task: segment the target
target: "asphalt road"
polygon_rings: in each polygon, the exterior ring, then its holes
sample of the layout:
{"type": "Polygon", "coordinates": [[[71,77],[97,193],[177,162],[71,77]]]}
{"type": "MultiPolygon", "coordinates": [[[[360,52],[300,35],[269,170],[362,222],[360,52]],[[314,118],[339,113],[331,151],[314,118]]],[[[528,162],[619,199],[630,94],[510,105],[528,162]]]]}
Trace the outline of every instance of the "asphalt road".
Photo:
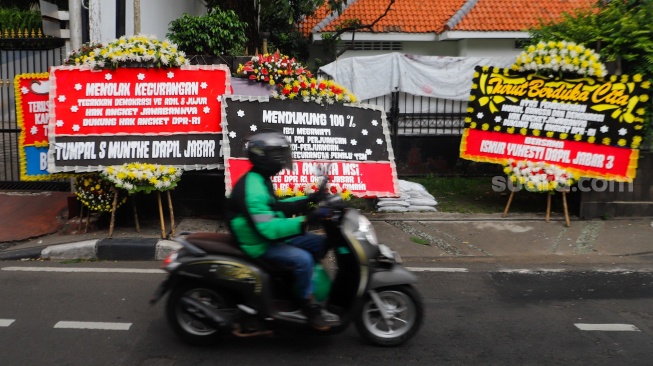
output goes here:
{"type": "Polygon", "coordinates": [[[425,324],[416,338],[400,348],[379,348],[365,344],[352,327],[339,336],[313,336],[282,334],[271,338],[230,339],[211,347],[190,347],[181,343],[168,328],[163,315],[163,302],[151,308],[148,304],[149,296],[165,275],[154,262],[104,262],[82,263],[26,262],[0,262],[0,362],[3,366],[46,365],[268,365],[541,365],[563,364],[584,365],[650,365],[653,354],[653,318],[652,295],[653,273],[630,270],[595,270],[587,268],[547,269],[522,267],[508,268],[479,264],[462,267],[437,268],[410,263],[421,279],[418,285],[426,306],[425,324]]]}

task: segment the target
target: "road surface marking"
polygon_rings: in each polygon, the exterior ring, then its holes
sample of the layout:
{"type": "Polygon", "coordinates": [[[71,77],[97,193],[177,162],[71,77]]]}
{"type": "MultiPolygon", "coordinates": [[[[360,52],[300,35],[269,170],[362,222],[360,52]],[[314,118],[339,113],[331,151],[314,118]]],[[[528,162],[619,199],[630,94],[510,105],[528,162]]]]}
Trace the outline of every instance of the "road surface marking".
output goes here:
{"type": "Polygon", "coordinates": [[[628,324],[595,324],[579,323],[575,323],[575,326],[581,330],[588,331],[640,331],[636,326],[628,324]]]}
{"type": "Polygon", "coordinates": [[[550,273],[562,273],[567,271],[564,269],[558,269],[554,268],[548,269],[544,268],[542,269],[501,269],[496,272],[503,273],[520,273],[524,274],[528,273],[531,274],[535,274],[543,272],[550,273]]]}
{"type": "Polygon", "coordinates": [[[406,267],[407,270],[415,272],[468,272],[468,268],[457,268],[437,267],[406,267]]]}
{"type": "Polygon", "coordinates": [[[123,323],[101,322],[89,322],[67,321],[61,321],[55,324],[54,328],[67,329],[85,329],[108,330],[128,330],[133,323],[123,323]]]}
{"type": "Polygon", "coordinates": [[[11,325],[15,320],[16,319],[0,319],[0,327],[7,327],[11,325]]]}
{"type": "Polygon", "coordinates": [[[155,274],[167,273],[161,269],[149,269],[127,268],[79,268],[47,267],[6,267],[1,269],[4,271],[20,271],[43,272],[57,272],[80,273],[132,273],[155,274]]]}

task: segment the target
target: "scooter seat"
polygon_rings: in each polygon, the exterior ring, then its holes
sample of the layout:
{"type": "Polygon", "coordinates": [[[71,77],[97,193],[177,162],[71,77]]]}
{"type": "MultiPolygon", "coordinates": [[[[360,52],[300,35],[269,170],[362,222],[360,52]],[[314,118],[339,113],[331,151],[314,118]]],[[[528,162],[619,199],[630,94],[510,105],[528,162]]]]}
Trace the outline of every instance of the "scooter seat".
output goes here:
{"type": "Polygon", "coordinates": [[[242,250],[232,235],[228,233],[195,232],[189,235],[185,238],[188,242],[208,253],[215,254],[223,254],[246,258],[248,257],[242,250]]]}
{"type": "Polygon", "coordinates": [[[291,272],[292,269],[278,265],[252,257],[243,252],[240,246],[234,237],[229,233],[195,232],[185,237],[186,241],[210,254],[222,254],[235,257],[240,258],[255,264],[268,272],[273,273],[291,272]]]}

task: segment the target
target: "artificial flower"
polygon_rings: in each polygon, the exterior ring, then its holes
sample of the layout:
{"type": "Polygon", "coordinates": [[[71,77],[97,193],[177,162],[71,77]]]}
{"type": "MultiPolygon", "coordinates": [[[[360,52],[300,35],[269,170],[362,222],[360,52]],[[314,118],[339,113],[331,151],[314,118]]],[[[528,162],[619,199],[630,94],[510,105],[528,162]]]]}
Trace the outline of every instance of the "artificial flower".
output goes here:
{"type": "Polygon", "coordinates": [[[289,56],[280,54],[278,51],[273,54],[260,54],[252,57],[250,61],[240,65],[237,69],[236,74],[245,76],[251,80],[267,83],[271,85],[276,85],[280,88],[285,84],[295,79],[301,75],[311,78],[313,74],[304,66],[297,62],[295,58],[290,58],[289,56]]]}
{"type": "Polygon", "coordinates": [[[606,75],[607,71],[605,66],[600,60],[600,55],[582,45],[573,42],[561,41],[557,42],[553,41],[546,42],[542,41],[535,45],[531,45],[517,57],[516,63],[512,65],[511,69],[523,72],[533,71],[546,76],[563,73],[572,73],[584,76],[591,76],[602,77],[606,75]]]}
{"type": "Polygon", "coordinates": [[[169,40],[159,41],[153,36],[138,35],[129,37],[124,36],[111,42],[104,46],[100,44],[92,45],[85,45],[79,50],[72,53],[65,64],[70,65],[87,66],[93,69],[115,69],[119,67],[135,66],[164,68],[171,67],[178,67],[189,64],[183,51],[179,51],[176,45],[169,40]]]}
{"type": "Polygon", "coordinates": [[[143,191],[149,193],[152,191],[167,191],[175,188],[182,175],[183,170],[170,166],[134,162],[136,163],[127,163],[120,166],[110,166],[105,168],[100,174],[105,179],[131,194],[143,191]]]}
{"type": "Polygon", "coordinates": [[[113,208],[114,195],[118,194],[117,208],[126,202],[126,196],[121,194],[114,189],[112,184],[101,177],[98,173],[93,173],[89,174],[80,174],[75,176],[75,194],[78,200],[92,211],[111,212],[113,208]]]}
{"type": "Polygon", "coordinates": [[[357,99],[355,95],[351,93],[345,88],[339,85],[333,81],[321,78],[315,79],[301,75],[296,79],[283,85],[280,90],[272,93],[273,98],[278,99],[297,99],[306,102],[314,102],[321,105],[329,105],[337,103],[356,103],[357,99]]]}
{"type": "MultiPolygon", "coordinates": [[[[317,191],[319,187],[317,182],[312,183],[300,184],[289,184],[285,189],[281,188],[276,189],[275,193],[279,199],[294,197],[299,197],[308,195],[317,191]]],[[[346,201],[351,199],[352,193],[348,189],[343,187],[336,183],[327,183],[326,190],[331,194],[336,195],[340,195],[343,200],[346,201]]]]}
{"type": "Polygon", "coordinates": [[[557,166],[543,162],[521,161],[515,161],[510,159],[507,165],[504,167],[504,171],[508,176],[512,183],[516,184],[519,189],[524,188],[529,191],[536,192],[551,192],[559,190],[567,190],[579,179],[571,173],[557,166]]]}

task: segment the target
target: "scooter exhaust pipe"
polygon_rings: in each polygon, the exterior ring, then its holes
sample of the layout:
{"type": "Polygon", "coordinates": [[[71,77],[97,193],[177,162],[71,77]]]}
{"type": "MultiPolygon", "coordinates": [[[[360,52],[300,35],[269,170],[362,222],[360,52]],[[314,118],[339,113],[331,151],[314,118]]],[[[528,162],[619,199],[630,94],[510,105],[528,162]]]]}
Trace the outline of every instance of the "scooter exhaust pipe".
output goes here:
{"type": "Polygon", "coordinates": [[[194,318],[199,321],[215,328],[221,331],[227,331],[231,330],[231,323],[220,314],[218,310],[210,307],[195,298],[185,296],[180,299],[180,301],[185,311],[194,318]]]}

